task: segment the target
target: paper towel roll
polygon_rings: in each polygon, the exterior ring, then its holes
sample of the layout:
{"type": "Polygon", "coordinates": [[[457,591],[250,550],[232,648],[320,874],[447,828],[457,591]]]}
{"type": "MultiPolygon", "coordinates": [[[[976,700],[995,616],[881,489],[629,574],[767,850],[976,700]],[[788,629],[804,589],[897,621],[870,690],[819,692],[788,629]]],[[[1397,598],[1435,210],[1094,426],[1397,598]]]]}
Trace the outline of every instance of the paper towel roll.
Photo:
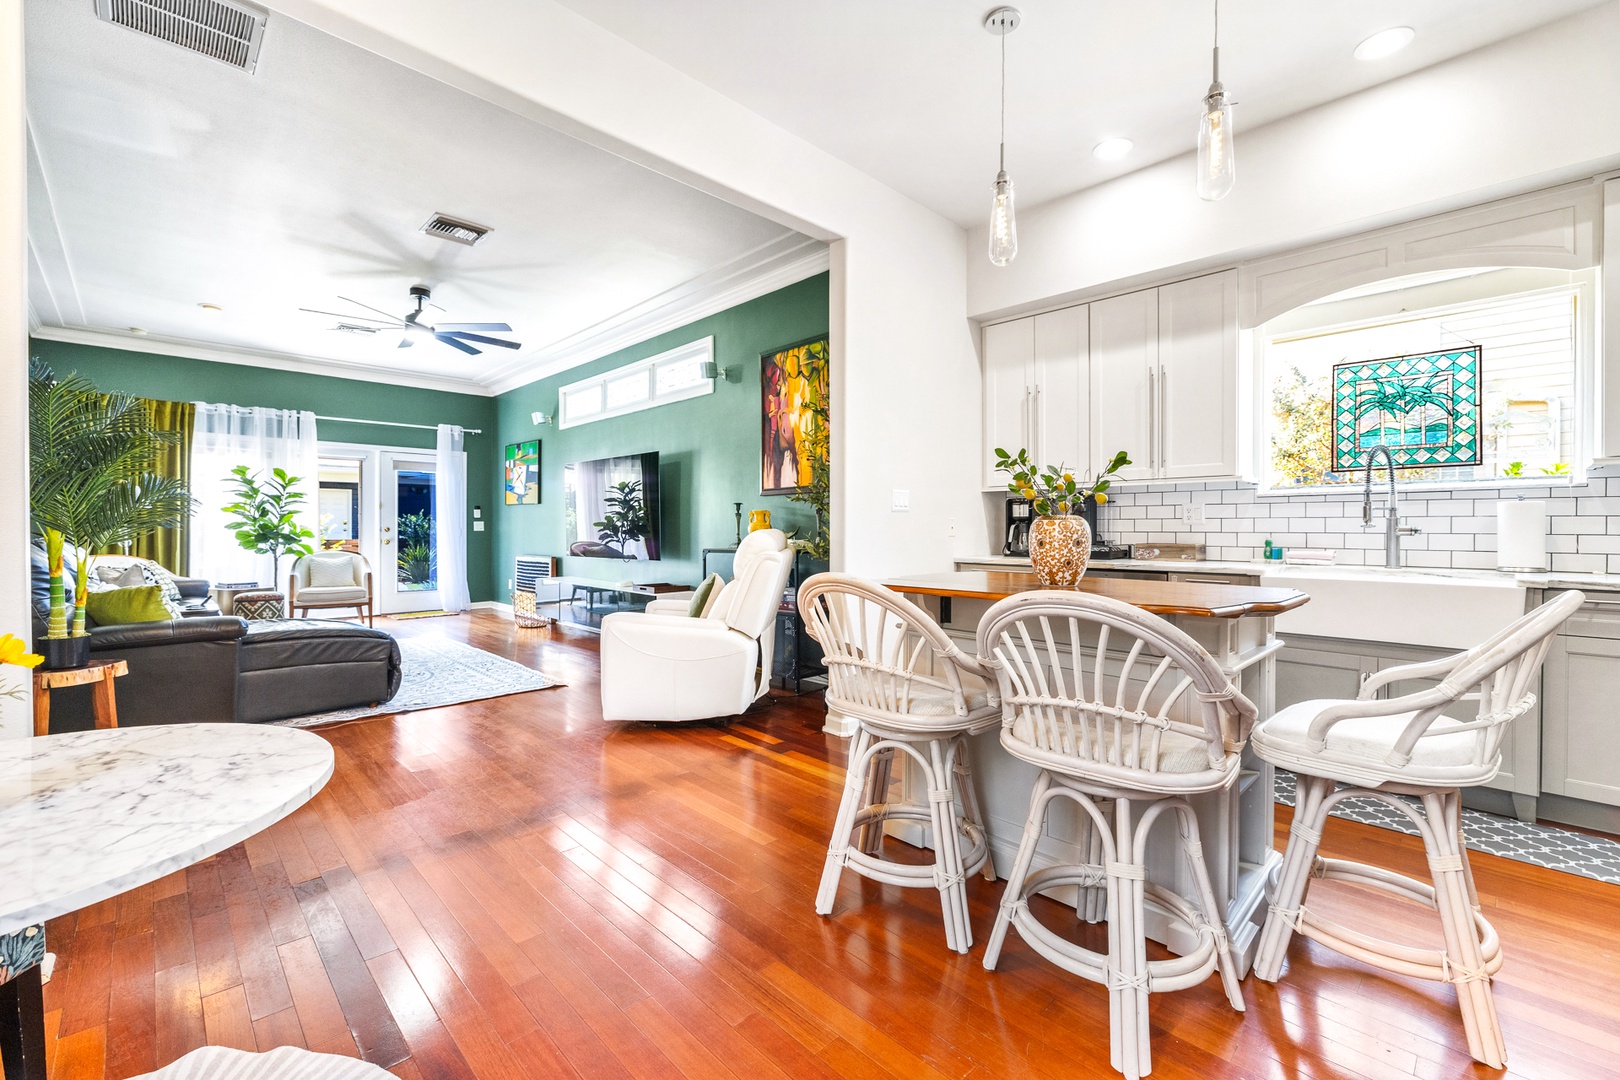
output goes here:
{"type": "Polygon", "coordinates": [[[1504,570],[1527,571],[1540,571],[1548,569],[1547,520],[1545,501],[1520,499],[1497,502],[1498,529],[1497,542],[1498,568],[1504,570]]]}

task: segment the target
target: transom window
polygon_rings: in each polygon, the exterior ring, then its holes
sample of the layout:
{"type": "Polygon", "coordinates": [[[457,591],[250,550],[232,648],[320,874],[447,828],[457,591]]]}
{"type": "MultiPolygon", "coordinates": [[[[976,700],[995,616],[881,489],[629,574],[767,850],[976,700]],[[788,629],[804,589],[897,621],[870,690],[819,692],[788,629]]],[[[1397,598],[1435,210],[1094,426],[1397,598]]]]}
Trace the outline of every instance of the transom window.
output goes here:
{"type": "Polygon", "coordinates": [[[1595,273],[1511,268],[1455,271],[1384,282],[1338,294],[1276,318],[1259,330],[1263,357],[1264,477],[1269,488],[1284,490],[1356,482],[1368,454],[1380,444],[1392,452],[1401,480],[1450,484],[1578,476],[1589,462],[1590,306],[1595,293],[1595,273]]]}
{"type": "Polygon", "coordinates": [[[713,340],[711,336],[562,387],[559,391],[559,428],[566,428],[713,393],[715,380],[705,375],[705,365],[713,362],[713,340]]]}

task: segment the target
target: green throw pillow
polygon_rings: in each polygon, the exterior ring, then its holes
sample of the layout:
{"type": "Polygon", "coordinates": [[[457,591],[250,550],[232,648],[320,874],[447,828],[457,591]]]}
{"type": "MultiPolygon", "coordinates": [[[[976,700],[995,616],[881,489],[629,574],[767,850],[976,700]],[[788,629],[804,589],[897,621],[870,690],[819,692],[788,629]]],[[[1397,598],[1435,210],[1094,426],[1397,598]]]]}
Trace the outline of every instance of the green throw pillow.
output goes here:
{"type": "Polygon", "coordinates": [[[109,626],[170,620],[172,616],[163,603],[162,590],[157,584],[89,592],[87,600],[87,616],[98,626],[109,626]]]}
{"type": "Polygon", "coordinates": [[[712,595],[724,583],[718,573],[711,575],[701,583],[692,596],[689,609],[689,615],[694,618],[702,617],[705,613],[712,595]]]}

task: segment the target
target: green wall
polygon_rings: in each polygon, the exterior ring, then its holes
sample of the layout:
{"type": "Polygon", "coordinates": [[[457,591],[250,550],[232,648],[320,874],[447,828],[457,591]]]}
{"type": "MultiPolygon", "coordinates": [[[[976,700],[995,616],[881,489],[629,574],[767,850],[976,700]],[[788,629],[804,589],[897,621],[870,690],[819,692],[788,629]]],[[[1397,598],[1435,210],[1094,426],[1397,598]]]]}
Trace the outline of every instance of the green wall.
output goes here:
{"type": "MultiPolygon", "coordinates": [[[[499,440],[495,432],[495,398],[319,375],[34,339],[30,351],[60,372],[79,371],[104,391],[120,391],[163,400],[200,401],[269,408],[310,410],[321,414],[425,424],[450,423],[483,430],[484,434],[467,436],[469,504],[482,506],[491,531],[499,527],[495,505],[501,498],[499,440]]],[[[433,430],[325,422],[317,424],[321,440],[431,448],[437,439],[433,430]]],[[[498,599],[492,561],[496,545],[494,531],[474,532],[468,529],[469,592],[473,601],[498,599]]]]}
{"type": "Polygon", "coordinates": [[[516,554],[561,555],[565,550],[562,475],[566,463],[655,450],[660,453],[662,559],[654,563],[563,557],[565,574],[611,580],[697,582],[701,547],[730,547],[737,537],[733,503],[740,501],[745,511],[769,508],[774,525],[808,535],[815,523],[811,508],[782,497],[761,497],[760,354],[827,333],[829,326],[829,276],[824,273],[554,376],[505,393],[498,398],[497,451],[506,444],[539,438],[541,445],[541,504],[525,506],[496,505],[496,585],[503,598],[516,554]],[[532,424],[534,410],[556,416],[559,387],[710,335],[715,338],[715,360],[727,377],[717,380],[713,394],[567,429],[532,424]]]}

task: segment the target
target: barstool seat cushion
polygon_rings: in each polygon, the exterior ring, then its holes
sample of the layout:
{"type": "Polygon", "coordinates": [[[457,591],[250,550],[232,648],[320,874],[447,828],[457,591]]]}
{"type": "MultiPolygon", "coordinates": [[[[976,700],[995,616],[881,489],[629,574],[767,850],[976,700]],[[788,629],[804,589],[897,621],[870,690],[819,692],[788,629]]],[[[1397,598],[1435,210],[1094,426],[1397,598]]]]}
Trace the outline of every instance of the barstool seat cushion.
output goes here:
{"type": "MultiPolygon", "coordinates": [[[[1155,772],[1162,773],[1189,774],[1212,769],[1206,743],[1196,738],[1173,731],[1164,731],[1161,735],[1155,772]]],[[[1012,725],[1011,734],[1017,740],[1028,745],[1031,751],[1044,765],[1047,754],[1035,746],[1031,723],[1026,712],[1020,712],[1012,725]]],[[[1103,743],[1106,750],[1094,755],[1098,761],[1113,761],[1119,759],[1114,751],[1114,735],[1110,724],[1104,726],[1103,743]]],[[[1086,773],[1085,763],[1081,762],[1073,766],[1076,772],[1086,773]]],[[[1126,734],[1128,749],[1131,736],[1126,734]]]]}
{"type": "Polygon", "coordinates": [[[1433,733],[1417,740],[1410,763],[1404,766],[1390,763],[1390,752],[1417,712],[1409,711],[1383,716],[1345,718],[1329,728],[1323,751],[1313,751],[1308,744],[1308,727],[1327,708],[1351,703],[1333,699],[1311,699],[1286,707],[1259,724],[1251,735],[1250,745],[1263,760],[1291,770],[1373,787],[1389,782],[1440,782],[1449,786],[1478,782],[1477,777],[1495,775],[1497,762],[1475,763],[1478,731],[1444,732],[1464,722],[1445,716],[1437,717],[1428,730],[1433,733]]]}
{"type": "MultiPolygon", "coordinates": [[[[911,685],[908,713],[915,716],[948,717],[957,715],[954,694],[946,688],[936,687],[919,682],[911,685]]],[[[965,671],[960,673],[964,702],[970,715],[984,714],[991,706],[989,687],[982,678],[965,671]]],[[[996,714],[999,720],[999,709],[996,714]]]]}

